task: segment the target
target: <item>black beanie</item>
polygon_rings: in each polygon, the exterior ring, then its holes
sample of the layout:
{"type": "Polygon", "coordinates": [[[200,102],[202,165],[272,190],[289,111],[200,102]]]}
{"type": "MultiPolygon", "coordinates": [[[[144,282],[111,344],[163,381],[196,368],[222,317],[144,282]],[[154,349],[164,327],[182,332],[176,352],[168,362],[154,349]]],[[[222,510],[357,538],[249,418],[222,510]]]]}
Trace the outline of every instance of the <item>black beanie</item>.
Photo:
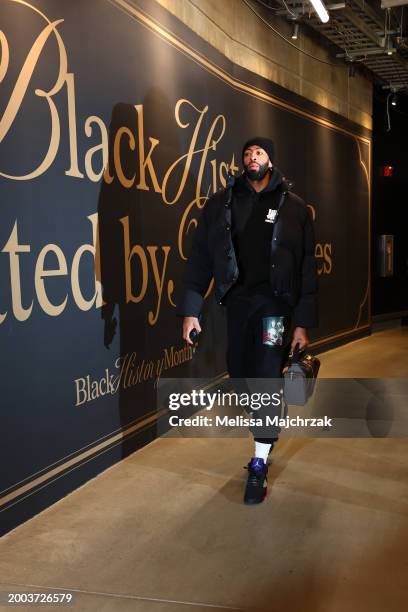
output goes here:
{"type": "Polygon", "coordinates": [[[244,145],[242,151],[242,160],[244,155],[245,150],[249,148],[250,146],[257,145],[264,150],[268,155],[272,163],[273,162],[274,156],[274,144],[272,140],[268,138],[262,137],[255,137],[248,140],[244,145]]]}

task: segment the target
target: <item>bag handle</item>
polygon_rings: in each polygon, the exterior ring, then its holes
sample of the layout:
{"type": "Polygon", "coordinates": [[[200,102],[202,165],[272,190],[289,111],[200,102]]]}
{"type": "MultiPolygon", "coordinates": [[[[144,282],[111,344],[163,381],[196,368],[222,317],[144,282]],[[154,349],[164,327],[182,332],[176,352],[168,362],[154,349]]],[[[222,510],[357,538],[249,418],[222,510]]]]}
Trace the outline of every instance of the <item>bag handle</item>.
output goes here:
{"type": "Polygon", "coordinates": [[[289,353],[289,359],[291,363],[297,363],[299,362],[304,351],[304,349],[301,349],[299,344],[298,342],[295,346],[294,350],[289,353]]]}

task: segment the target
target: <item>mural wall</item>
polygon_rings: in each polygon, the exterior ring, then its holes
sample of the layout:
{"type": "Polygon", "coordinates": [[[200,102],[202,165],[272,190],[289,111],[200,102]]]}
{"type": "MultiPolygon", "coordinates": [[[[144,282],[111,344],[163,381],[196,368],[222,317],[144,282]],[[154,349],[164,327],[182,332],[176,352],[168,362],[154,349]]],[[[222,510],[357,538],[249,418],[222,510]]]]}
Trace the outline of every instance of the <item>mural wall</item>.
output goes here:
{"type": "Polygon", "coordinates": [[[276,164],[294,183],[294,189],[311,207],[317,235],[316,255],[320,279],[320,327],[311,333],[316,348],[341,337],[346,340],[370,328],[369,284],[370,132],[231,63],[154,2],[126,0],[89,0],[79,3],[56,0],[2,0],[0,23],[0,173],[1,205],[0,244],[0,340],[1,412],[0,531],[6,532],[124,456],[154,438],[156,421],[155,388],[159,377],[216,377],[224,374],[224,313],[209,290],[204,313],[205,331],[195,354],[183,343],[175,306],[183,269],[198,216],[207,198],[225,184],[227,172],[240,173],[242,142],[256,134],[270,135],[276,143],[276,164]]]}

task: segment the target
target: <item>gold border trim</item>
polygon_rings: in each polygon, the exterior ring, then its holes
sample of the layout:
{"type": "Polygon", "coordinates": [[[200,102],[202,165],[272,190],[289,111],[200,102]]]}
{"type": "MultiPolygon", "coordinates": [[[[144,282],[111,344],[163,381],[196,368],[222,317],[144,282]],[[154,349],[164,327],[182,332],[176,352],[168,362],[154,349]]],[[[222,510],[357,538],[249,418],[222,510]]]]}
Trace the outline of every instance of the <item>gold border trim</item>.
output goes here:
{"type": "MultiPolygon", "coordinates": [[[[63,458],[51,465],[57,466],[50,470],[48,465],[39,472],[20,481],[20,483],[27,482],[0,499],[0,513],[7,510],[17,504],[64,476],[88,462],[98,457],[139,432],[155,423],[160,417],[167,413],[167,409],[162,409],[146,416],[120,430],[116,430],[113,436],[107,433],[100,443],[77,455],[78,450],[66,456],[69,457],[75,454],[76,456],[61,464],[63,458]],[[41,474],[33,480],[25,482],[37,474],[41,474]],[[10,503],[18,497],[14,503],[10,503]]],[[[219,383],[219,381],[226,377],[228,373],[224,372],[216,376],[208,385],[202,389],[208,389],[219,383]]],[[[4,490],[9,491],[14,485],[4,490]]]]}
{"type": "Polygon", "coordinates": [[[93,459],[114,447],[125,439],[154,422],[167,411],[163,410],[156,414],[142,420],[138,423],[121,431],[117,434],[66,462],[38,477],[8,494],[1,499],[0,513],[6,510],[47,486],[60,477],[79,467],[88,461],[93,459]],[[13,504],[8,503],[27,492],[27,494],[13,504]],[[38,486],[44,483],[43,487],[38,486]],[[4,508],[5,504],[10,504],[4,508]]]}
{"type": "Polygon", "coordinates": [[[366,290],[364,294],[363,299],[359,306],[358,317],[354,329],[358,328],[360,323],[363,308],[368,298],[368,320],[371,325],[371,228],[372,230],[371,221],[371,180],[370,182],[371,174],[371,141],[368,145],[368,169],[363,159],[360,145],[357,138],[356,143],[359,152],[360,164],[362,167],[367,181],[368,195],[368,278],[366,290]]]}
{"type": "Polygon", "coordinates": [[[313,342],[308,345],[312,348],[320,345],[348,335],[353,335],[365,329],[371,329],[371,322],[366,324],[359,327],[356,327],[325,337],[313,342]]]}
{"type": "MultiPolygon", "coordinates": [[[[50,472],[51,468],[56,469],[60,466],[63,461],[69,459],[75,460],[80,454],[88,450],[92,450],[99,444],[103,444],[108,438],[112,439],[112,437],[124,431],[124,427],[120,427],[114,430],[76,450],[62,457],[56,461],[46,466],[34,473],[7,487],[0,492],[0,505],[4,495],[19,485],[23,485],[29,481],[32,482],[33,477],[40,477],[42,474],[50,472]]],[[[153,410],[141,417],[135,419],[127,424],[126,429],[138,423],[157,412],[153,410]]]]}

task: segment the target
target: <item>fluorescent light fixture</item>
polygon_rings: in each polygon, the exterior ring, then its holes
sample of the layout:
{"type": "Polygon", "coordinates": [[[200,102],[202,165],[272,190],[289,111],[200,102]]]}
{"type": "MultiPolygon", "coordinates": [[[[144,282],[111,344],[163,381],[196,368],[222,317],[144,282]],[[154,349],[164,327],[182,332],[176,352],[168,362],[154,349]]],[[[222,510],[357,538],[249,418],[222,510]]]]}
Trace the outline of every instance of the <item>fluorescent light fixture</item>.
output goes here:
{"type": "Polygon", "coordinates": [[[326,9],[326,8],[321,0],[310,0],[311,3],[315,11],[323,23],[327,23],[329,20],[329,15],[326,9]]]}

